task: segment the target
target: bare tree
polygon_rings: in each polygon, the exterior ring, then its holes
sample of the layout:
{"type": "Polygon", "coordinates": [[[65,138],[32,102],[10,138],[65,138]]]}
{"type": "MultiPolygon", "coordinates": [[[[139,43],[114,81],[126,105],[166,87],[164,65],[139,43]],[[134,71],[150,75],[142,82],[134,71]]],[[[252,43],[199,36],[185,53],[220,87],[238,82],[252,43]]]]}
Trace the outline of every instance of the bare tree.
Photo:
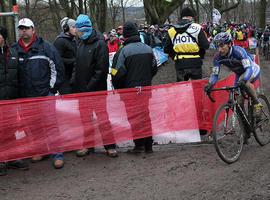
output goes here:
{"type": "Polygon", "coordinates": [[[174,10],[184,3],[185,0],[171,0],[171,2],[170,2],[163,0],[143,0],[146,18],[147,22],[150,24],[163,24],[174,10]]]}
{"type": "Polygon", "coordinates": [[[264,28],[266,23],[266,12],[267,4],[267,0],[260,0],[259,3],[259,8],[258,12],[259,18],[259,27],[264,28]]]}
{"type": "Polygon", "coordinates": [[[90,0],[88,1],[89,5],[89,9],[91,18],[95,25],[97,29],[103,32],[106,30],[107,12],[107,0],[90,0]]]}
{"type": "Polygon", "coordinates": [[[227,4],[224,4],[222,0],[214,0],[214,8],[217,8],[221,14],[222,14],[238,7],[241,2],[241,0],[231,0],[231,1],[230,4],[231,2],[230,6],[226,5],[229,7],[224,6],[227,4]]]}
{"type": "Polygon", "coordinates": [[[120,9],[120,4],[119,0],[110,0],[109,3],[110,16],[112,21],[112,27],[115,27],[116,23],[116,18],[118,17],[120,9]]]}

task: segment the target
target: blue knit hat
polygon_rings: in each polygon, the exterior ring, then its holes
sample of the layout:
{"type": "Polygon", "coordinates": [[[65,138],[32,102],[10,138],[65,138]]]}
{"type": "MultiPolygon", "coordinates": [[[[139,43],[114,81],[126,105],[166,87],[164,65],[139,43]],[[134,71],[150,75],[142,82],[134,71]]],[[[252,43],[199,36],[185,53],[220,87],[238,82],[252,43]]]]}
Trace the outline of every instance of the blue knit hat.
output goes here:
{"type": "Polygon", "coordinates": [[[81,14],[77,17],[77,19],[75,25],[75,26],[79,31],[84,33],[80,38],[80,39],[85,40],[92,34],[93,29],[92,27],[92,23],[90,19],[87,15],[81,14]]]}

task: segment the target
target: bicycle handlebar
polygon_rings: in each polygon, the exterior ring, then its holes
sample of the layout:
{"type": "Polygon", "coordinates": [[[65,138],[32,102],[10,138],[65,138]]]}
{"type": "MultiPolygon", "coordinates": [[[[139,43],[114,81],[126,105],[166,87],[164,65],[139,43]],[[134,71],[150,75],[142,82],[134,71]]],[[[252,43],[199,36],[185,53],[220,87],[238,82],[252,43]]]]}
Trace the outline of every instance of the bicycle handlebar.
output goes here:
{"type": "Polygon", "coordinates": [[[207,93],[208,98],[212,101],[210,102],[216,102],[214,98],[211,96],[211,92],[214,91],[220,91],[224,90],[229,91],[234,90],[239,88],[239,86],[224,86],[226,87],[216,88],[211,89],[209,93],[207,93]]]}

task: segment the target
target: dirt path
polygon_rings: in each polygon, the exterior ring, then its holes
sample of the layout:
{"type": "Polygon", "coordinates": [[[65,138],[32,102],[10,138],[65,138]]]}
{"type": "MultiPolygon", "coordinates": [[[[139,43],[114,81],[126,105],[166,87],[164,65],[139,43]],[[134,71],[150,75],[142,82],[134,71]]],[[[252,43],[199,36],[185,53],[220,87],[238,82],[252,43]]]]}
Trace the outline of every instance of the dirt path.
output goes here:
{"type": "MultiPolygon", "coordinates": [[[[110,200],[124,200],[131,199],[138,200],[153,199],[164,200],[168,199],[207,200],[231,199],[238,200],[270,200],[270,145],[261,148],[252,138],[251,144],[245,147],[240,159],[237,163],[230,165],[223,163],[218,157],[212,144],[180,145],[175,144],[154,146],[154,153],[150,155],[146,155],[132,156],[125,153],[126,149],[120,149],[120,155],[117,159],[108,158],[100,148],[95,154],[91,154],[83,159],[75,157],[74,153],[67,153],[65,156],[66,166],[61,170],[54,170],[48,160],[35,164],[31,164],[31,170],[26,172],[10,170],[8,176],[0,177],[0,200],[12,200],[16,199],[25,200],[91,200],[95,199],[110,200]]],[[[162,83],[173,82],[175,78],[173,65],[162,66],[153,83],[162,83]]],[[[269,93],[269,62],[262,62],[264,74],[263,79],[266,86],[265,89],[269,93]]],[[[205,65],[211,66],[212,51],[206,56],[205,65]]]]}

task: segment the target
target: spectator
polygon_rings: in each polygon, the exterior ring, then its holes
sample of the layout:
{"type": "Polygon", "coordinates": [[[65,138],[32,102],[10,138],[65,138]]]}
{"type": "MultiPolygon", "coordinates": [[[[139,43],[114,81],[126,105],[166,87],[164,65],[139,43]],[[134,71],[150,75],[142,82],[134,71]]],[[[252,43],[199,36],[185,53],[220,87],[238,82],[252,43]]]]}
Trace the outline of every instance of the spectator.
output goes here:
{"type": "Polygon", "coordinates": [[[139,33],[141,40],[143,43],[148,45],[149,46],[150,46],[150,42],[148,34],[148,27],[146,25],[142,24],[139,26],[139,33]]]}
{"type": "MultiPolygon", "coordinates": [[[[192,10],[188,7],[181,10],[181,19],[177,26],[170,28],[168,31],[167,41],[165,46],[164,51],[170,55],[170,57],[174,59],[177,78],[177,81],[186,81],[191,79],[195,80],[202,79],[202,63],[203,65],[202,59],[204,58],[205,50],[209,48],[209,43],[204,32],[199,24],[191,22],[195,16],[192,10]]],[[[201,134],[206,134],[206,131],[201,131],[201,134]]]]}
{"type": "MultiPolygon", "coordinates": [[[[108,48],[106,44],[103,36],[94,29],[93,29],[91,21],[87,15],[80,14],[76,21],[76,32],[81,41],[78,48],[77,57],[77,63],[75,71],[75,84],[74,82],[75,91],[79,93],[82,92],[88,92],[105,90],[107,89],[107,85],[106,81],[109,68],[109,55],[108,48]]],[[[109,133],[109,135],[102,133],[102,139],[105,144],[114,140],[110,123],[106,112],[95,112],[95,107],[97,106],[97,103],[106,106],[106,98],[100,100],[100,102],[93,102],[93,104],[89,106],[87,112],[84,108],[85,103],[90,103],[83,100],[79,102],[79,107],[81,114],[82,122],[84,126],[84,130],[85,140],[83,146],[84,147],[88,145],[86,140],[94,131],[91,125],[89,125],[93,117],[89,120],[89,116],[94,112],[96,113],[98,122],[99,120],[98,126],[109,133]]],[[[105,145],[104,147],[106,150],[108,156],[113,157],[117,156],[116,146],[113,142],[113,144],[105,145]]],[[[84,148],[77,151],[77,156],[84,156],[89,153],[90,149],[84,148]]]]}
{"type": "Polygon", "coordinates": [[[74,20],[70,18],[66,17],[61,20],[60,24],[63,32],[60,33],[56,38],[54,42],[54,45],[58,51],[61,57],[65,67],[65,80],[63,86],[59,89],[60,94],[67,94],[71,93],[71,86],[70,84],[73,70],[75,66],[77,46],[75,38],[76,35],[75,20],[74,20]]]}
{"type": "MultiPolygon", "coordinates": [[[[0,100],[13,99],[18,98],[19,94],[18,88],[18,84],[17,69],[15,64],[16,60],[10,58],[10,49],[6,42],[7,36],[7,29],[1,26],[0,27],[0,100]]],[[[28,164],[22,160],[15,160],[17,161],[6,162],[8,163],[0,162],[0,176],[7,175],[7,168],[10,168],[24,170],[28,170],[29,168],[28,164]]],[[[14,133],[16,130],[17,125],[13,123],[8,123],[8,127],[6,124],[1,124],[1,132],[3,133],[1,139],[3,142],[7,138],[14,137],[14,133]]],[[[16,110],[8,110],[14,113],[14,119],[8,119],[16,121],[16,110]]],[[[4,117],[4,113],[0,112],[0,118],[4,117]]]]}
{"type": "Polygon", "coordinates": [[[148,35],[150,43],[150,46],[153,48],[157,46],[162,46],[162,42],[161,41],[158,37],[157,31],[154,25],[151,25],[149,28],[148,35]]]}
{"type": "Polygon", "coordinates": [[[117,32],[117,36],[121,42],[121,45],[124,41],[123,32],[123,27],[121,24],[119,27],[118,25],[117,32]]]}
{"type": "MultiPolygon", "coordinates": [[[[19,21],[18,27],[19,35],[19,41],[12,46],[13,52],[11,56],[16,57],[19,62],[17,66],[19,70],[19,88],[21,97],[31,97],[50,96],[54,96],[57,91],[63,83],[64,75],[64,66],[58,53],[54,46],[36,35],[34,24],[29,18],[24,18],[19,21]]],[[[47,139],[52,136],[56,138],[59,133],[54,112],[55,112],[55,104],[54,100],[49,102],[44,102],[44,105],[40,105],[43,119],[36,119],[44,122],[43,128],[41,131],[46,130],[43,134],[47,135],[47,139]]],[[[64,166],[63,153],[52,154],[53,160],[53,164],[56,169],[60,169],[64,166]]],[[[43,159],[44,157],[37,155],[32,158],[32,162],[37,162],[43,159]]],[[[44,148],[48,148],[46,144],[53,145],[51,142],[44,141],[44,148]]],[[[34,124],[30,126],[33,128],[34,124]]]]}
{"type": "MultiPolygon", "coordinates": [[[[115,88],[130,88],[146,86],[150,86],[153,77],[157,72],[157,65],[152,49],[147,45],[141,42],[140,38],[139,33],[135,24],[131,22],[127,22],[124,26],[123,31],[123,35],[125,39],[124,45],[116,54],[113,61],[112,70],[112,77],[113,84],[115,88]]],[[[139,92],[138,96],[135,101],[138,106],[136,111],[140,111],[138,115],[134,114],[134,110],[128,106],[129,99],[122,99],[124,101],[128,118],[134,138],[142,137],[137,133],[152,133],[151,120],[149,116],[149,110],[148,108],[150,95],[139,92]],[[136,125],[141,124],[138,126],[136,125]]],[[[149,153],[153,152],[152,147],[152,136],[147,137],[134,140],[135,146],[133,149],[128,150],[128,153],[140,153],[144,152],[149,153]]]]}
{"type": "Polygon", "coordinates": [[[121,44],[120,40],[116,37],[116,33],[115,31],[111,31],[109,34],[109,39],[107,44],[109,51],[109,53],[117,52],[121,45],[121,44]]]}

